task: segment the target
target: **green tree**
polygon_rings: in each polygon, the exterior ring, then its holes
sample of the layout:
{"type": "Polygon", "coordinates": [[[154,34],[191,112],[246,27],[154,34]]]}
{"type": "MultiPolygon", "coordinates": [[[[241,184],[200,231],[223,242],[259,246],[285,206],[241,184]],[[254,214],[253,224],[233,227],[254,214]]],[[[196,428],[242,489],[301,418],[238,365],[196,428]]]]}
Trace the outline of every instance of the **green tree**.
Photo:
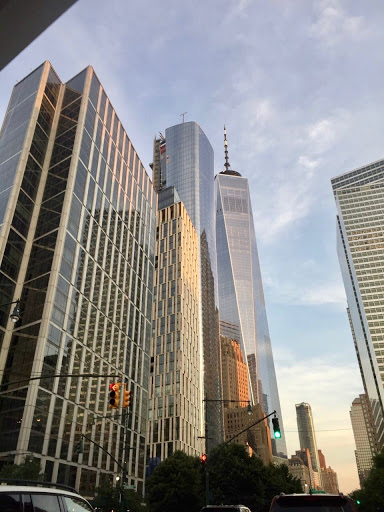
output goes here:
{"type": "Polygon", "coordinates": [[[131,512],[146,512],[146,507],[142,505],[143,499],[140,494],[133,490],[121,489],[118,484],[115,488],[110,481],[104,481],[96,490],[96,497],[94,500],[94,506],[100,508],[104,511],[108,512],[112,509],[117,512],[129,510],[131,512]]]}
{"type": "Polygon", "coordinates": [[[384,512],[384,449],[374,457],[372,469],[368,477],[364,482],[361,490],[354,491],[351,495],[352,498],[360,501],[359,510],[361,512],[384,512]]]}
{"type": "Polygon", "coordinates": [[[146,498],[150,512],[181,512],[197,512],[204,504],[204,499],[203,474],[199,458],[190,456],[181,451],[177,451],[158,466],[147,480],[146,489],[146,498]]]}
{"type": "Polygon", "coordinates": [[[302,492],[300,481],[290,475],[288,471],[288,467],[284,465],[278,466],[271,465],[265,466],[259,458],[254,455],[250,458],[244,446],[237,444],[220,445],[212,454],[208,462],[209,478],[209,485],[211,493],[210,500],[212,504],[244,504],[254,512],[263,512],[268,510],[273,497],[281,492],[289,493],[296,492],[302,492]]]}
{"type": "Polygon", "coordinates": [[[41,481],[45,480],[45,476],[42,472],[42,468],[39,459],[35,458],[31,455],[27,455],[22,463],[18,465],[14,464],[8,464],[2,467],[0,471],[0,478],[11,479],[41,481]]]}

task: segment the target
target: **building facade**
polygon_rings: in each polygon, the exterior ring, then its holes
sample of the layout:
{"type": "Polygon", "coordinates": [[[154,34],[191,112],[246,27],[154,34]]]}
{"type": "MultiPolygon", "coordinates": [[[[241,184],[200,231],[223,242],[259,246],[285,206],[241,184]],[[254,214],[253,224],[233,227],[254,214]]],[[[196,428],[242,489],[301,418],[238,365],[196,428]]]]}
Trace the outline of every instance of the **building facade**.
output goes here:
{"type": "Polygon", "coordinates": [[[321,487],[321,471],[315,433],[313,418],[310,404],[302,402],[304,403],[296,404],[296,411],[298,431],[299,432],[300,448],[303,450],[308,449],[310,454],[312,468],[314,472],[314,484],[321,487]]]}
{"type": "MultiPolygon", "coordinates": [[[[208,439],[206,439],[206,452],[223,440],[224,431],[223,422],[222,394],[221,375],[221,361],[218,316],[217,290],[216,249],[214,195],[214,155],[210,142],[199,125],[194,122],[186,122],[166,129],[165,137],[161,135],[154,145],[153,180],[159,190],[166,187],[174,187],[184,205],[199,238],[199,288],[200,300],[199,317],[201,352],[201,403],[206,400],[208,415],[208,439]]],[[[202,432],[204,419],[202,416],[202,432]]]]}
{"type": "Polygon", "coordinates": [[[275,455],[286,455],[286,447],[271,342],[269,332],[255,232],[248,180],[239,173],[230,169],[225,134],[226,170],[216,175],[216,232],[218,263],[219,305],[220,325],[236,325],[240,334],[239,341],[244,357],[247,362],[250,394],[253,403],[260,403],[266,415],[275,410],[278,415],[283,438],[272,440],[275,455]]]}
{"type": "Polygon", "coordinates": [[[378,453],[376,435],[371,410],[370,402],[365,394],[362,394],[352,402],[350,411],[350,415],[356,447],[355,453],[356,461],[360,483],[361,486],[369,474],[373,464],[373,456],[378,453]]]}
{"type": "Polygon", "coordinates": [[[271,435],[267,419],[265,419],[253,427],[243,433],[242,431],[264,417],[264,413],[259,403],[252,406],[252,411],[248,411],[248,407],[229,407],[224,409],[225,433],[225,440],[227,441],[235,436],[234,443],[242,444],[248,448],[250,455],[254,453],[267,465],[273,462],[271,435]]]}
{"type": "Polygon", "coordinates": [[[331,467],[327,467],[329,468],[321,468],[322,487],[325,492],[331,494],[338,494],[339,490],[337,474],[331,467]]]}
{"type": "Polygon", "coordinates": [[[162,461],[176,450],[181,450],[190,455],[202,454],[201,447],[200,430],[201,422],[200,413],[202,405],[200,393],[200,361],[201,357],[199,315],[199,242],[197,233],[183,204],[178,198],[174,189],[166,188],[159,193],[159,204],[156,229],[154,293],[152,320],[154,324],[154,334],[151,345],[151,355],[150,380],[148,460],[162,461]]]}
{"type": "Polygon", "coordinates": [[[92,68],[87,68],[65,84],[61,82],[50,64],[46,62],[14,87],[0,137],[0,304],[20,299],[21,319],[12,329],[9,319],[10,306],[2,306],[0,316],[0,461],[20,463],[26,453],[31,453],[40,460],[48,480],[74,486],[89,497],[104,478],[110,480],[121,471],[106,450],[125,468],[126,483],[141,490],[144,476],[149,364],[156,197],[150,180],[127,134],[92,68]],[[120,381],[133,393],[130,409],[109,409],[109,384],[120,381]],[[82,439],[83,449],[75,450],[82,439]],[[61,378],[51,378],[56,374],[66,375],[61,378]]]}
{"type": "Polygon", "coordinates": [[[294,454],[292,457],[288,459],[288,470],[291,475],[296,478],[299,479],[304,493],[308,493],[310,489],[310,481],[311,481],[309,469],[302,459],[294,454]]]}
{"type": "MultiPolygon", "coordinates": [[[[250,400],[247,365],[244,360],[239,341],[230,339],[220,334],[222,361],[222,374],[223,396],[230,401],[233,400],[238,402],[238,406],[244,407],[248,405],[250,400]]],[[[227,405],[231,402],[223,402],[227,405]]]]}
{"type": "Polygon", "coordinates": [[[337,221],[337,246],[339,261],[347,297],[350,321],[365,392],[370,402],[379,450],[384,446],[384,345],[383,339],[384,327],[384,269],[382,264],[384,253],[383,237],[384,233],[384,159],[333,178],[331,181],[338,212],[337,221]]]}

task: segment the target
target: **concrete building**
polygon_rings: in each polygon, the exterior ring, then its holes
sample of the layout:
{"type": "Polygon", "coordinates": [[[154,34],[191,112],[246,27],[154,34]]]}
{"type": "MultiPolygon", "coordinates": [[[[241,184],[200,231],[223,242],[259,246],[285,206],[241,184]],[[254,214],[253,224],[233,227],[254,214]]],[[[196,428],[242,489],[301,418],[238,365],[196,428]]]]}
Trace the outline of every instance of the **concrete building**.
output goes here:
{"type": "Polygon", "coordinates": [[[318,452],[322,482],[323,490],[327,493],[334,494],[338,494],[339,490],[338,488],[338,484],[337,473],[330,467],[326,466],[325,456],[319,448],[318,452]]]}
{"type": "Polygon", "coordinates": [[[313,483],[321,488],[321,480],[320,465],[316,440],[313,418],[310,404],[304,402],[300,404],[296,404],[296,413],[300,444],[302,450],[308,449],[310,454],[312,467],[314,474],[314,481],[313,483]]]}
{"type": "Polygon", "coordinates": [[[201,414],[202,404],[199,390],[201,374],[200,360],[201,360],[199,301],[199,242],[197,233],[188,214],[173,187],[159,191],[159,206],[157,215],[155,257],[154,299],[152,310],[154,329],[151,345],[148,456],[149,461],[162,461],[178,449],[190,455],[202,454],[201,425],[201,414]]]}
{"type": "Polygon", "coordinates": [[[311,480],[309,468],[299,456],[293,455],[288,460],[288,469],[290,474],[294,477],[300,480],[303,492],[308,493],[310,489],[310,484],[311,480]]]}
{"type": "MultiPolygon", "coordinates": [[[[222,399],[221,362],[217,292],[217,271],[214,194],[214,155],[210,142],[199,125],[194,122],[185,122],[165,130],[165,138],[162,134],[154,143],[153,178],[157,192],[167,187],[174,187],[178,194],[191,220],[198,237],[199,247],[198,256],[199,278],[199,332],[201,363],[200,401],[207,400],[206,404],[208,412],[208,437],[206,441],[206,453],[223,440],[224,432],[222,399]]],[[[201,417],[201,435],[204,435],[205,418],[201,417]]]]}
{"type": "Polygon", "coordinates": [[[369,474],[373,464],[373,457],[378,451],[375,428],[372,415],[370,402],[366,394],[362,394],[353,401],[350,411],[350,415],[356,446],[355,455],[360,483],[361,486],[369,474]]]}
{"type": "MultiPolygon", "coordinates": [[[[221,345],[222,367],[223,396],[230,401],[232,400],[240,402],[236,406],[246,407],[250,402],[250,397],[248,383],[248,375],[247,366],[244,360],[240,345],[237,340],[232,340],[224,336],[220,335],[221,345]]],[[[229,402],[225,402],[225,406],[230,407],[234,406],[229,402]]]]}
{"type": "MultiPolygon", "coordinates": [[[[300,458],[308,469],[309,471],[309,482],[305,482],[309,484],[308,490],[311,489],[320,490],[320,480],[318,472],[313,469],[311,455],[309,449],[302,449],[296,451],[294,457],[300,458]]],[[[303,489],[304,490],[307,488],[303,489]]]]}
{"type": "MultiPolygon", "coordinates": [[[[271,436],[267,419],[258,424],[246,431],[236,437],[232,442],[251,447],[250,454],[254,453],[261,458],[264,464],[268,465],[273,462],[271,436]]],[[[232,407],[224,409],[225,431],[227,441],[246,428],[264,417],[264,413],[259,403],[252,406],[251,414],[247,407],[232,407]]]]}
{"type": "Polygon", "coordinates": [[[383,239],[384,227],[384,160],[380,160],[333,178],[331,181],[338,213],[337,220],[337,246],[339,261],[347,297],[349,318],[365,391],[370,403],[379,451],[384,447],[384,345],[383,341],[384,327],[384,269],[382,264],[384,253],[383,239]]]}
{"type": "Polygon", "coordinates": [[[330,467],[326,468],[321,468],[322,485],[323,489],[326,493],[334,494],[338,494],[339,492],[339,488],[338,484],[337,473],[330,467]]]}
{"type": "Polygon", "coordinates": [[[253,217],[248,180],[238,172],[231,169],[228,158],[228,146],[225,131],[224,135],[225,153],[225,169],[215,177],[216,191],[216,236],[218,259],[219,314],[221,325],[237,325],[240,335],[238,339],[248,368],[249,389],[252,403],[259,403],[266,415],[275,410],[279,418],[282,438],[271,440],[274,455],[287,456],[286,446],[270,336],[269,331],[253,217]]]}
{"type": "Polygon", "coordinates": [[[156,197],[150,180],[112,105],[92,68],[88,67],[63,85],[50,64],[46,62],[14,86],[0,137],[0,343],[0,462],[5,463],[20,463],[28,452],[40,461],[48,480],[73,486],[89,497],[104,478],[109,480],[122,471],[106,450],[125,468],[126,484],[142,489],[144,476],[150,340],[156,197]],[[109,408],[109,384],[120,381],[133,395],[130,411],[109,408]],[[21,320],[13,326],[8,317],[13,306],[3,304],[20,299],[21,320]],[[78,453],[76,447],[83,438],[83,453],[78,453]],[[51,378],[56,374],[71,375],[64,378],[51,378]],[[40,380],[27,380],[40,375],[40,380]]]}

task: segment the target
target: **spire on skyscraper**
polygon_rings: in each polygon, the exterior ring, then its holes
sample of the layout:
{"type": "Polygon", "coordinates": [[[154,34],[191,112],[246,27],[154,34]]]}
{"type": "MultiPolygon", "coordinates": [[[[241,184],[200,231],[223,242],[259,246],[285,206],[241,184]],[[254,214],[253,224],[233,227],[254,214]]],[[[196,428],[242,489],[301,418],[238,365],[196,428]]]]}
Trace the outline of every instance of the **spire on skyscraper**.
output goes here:
{"type": "Polygon", "coordinates": [[[230,169],[231,166],[230,166],[228,154],[228,143],[226,135],[226,128],[224,124],[224,140],[225,160],[225,165],[224,163],[225,170],[220,172],[220,174],[228,174],[237,176],[241,176],[241,174],[236,171],[230,169]]]}

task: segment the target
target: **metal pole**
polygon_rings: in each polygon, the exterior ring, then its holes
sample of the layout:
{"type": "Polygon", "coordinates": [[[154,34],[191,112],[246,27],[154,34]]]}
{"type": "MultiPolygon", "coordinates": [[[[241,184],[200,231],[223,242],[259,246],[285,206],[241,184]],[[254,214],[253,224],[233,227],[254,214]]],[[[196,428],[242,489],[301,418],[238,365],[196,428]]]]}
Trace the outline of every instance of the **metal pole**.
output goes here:
{"type": "Polygon", "coordinates": [[[210,505],[209,504],[209,474],[208,470],[209,452],[209,447],[208,436],[209,432],[208,419],[208,403],[207,394],[206,392],[205,409],[205,434],[206,448],[206,452],[207,458],[205,468],[205,490],[206,506],[210,505]]]}

